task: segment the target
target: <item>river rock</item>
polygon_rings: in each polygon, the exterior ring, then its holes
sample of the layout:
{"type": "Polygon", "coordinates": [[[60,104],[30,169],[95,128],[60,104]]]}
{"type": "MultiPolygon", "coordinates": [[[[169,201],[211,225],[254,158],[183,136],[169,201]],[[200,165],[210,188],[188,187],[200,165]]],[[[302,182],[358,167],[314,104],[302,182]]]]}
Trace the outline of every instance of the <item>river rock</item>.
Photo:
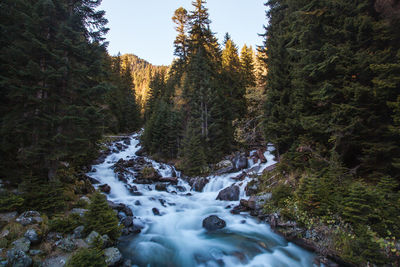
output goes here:
{"type": "Polygon", "coordinates": [[[256,151],[258,157],[261,161],[261,163],[267,163],[267,160],[264,155],[265,149],[258,149],[257,152],[256,151]]]}
{"type": "Polygon", "coordinates": [[[237,171],[239,171],[243,169],[247,168],[248,165],[247,158],[243,153],[236,153],[233,159],[233,163],[234,167],[237,171]]]}
{"type": "Polygon", "coordinates": [[[144,156],[145,152],[144,148],[139,148],[141,149],[137,150],[135,154],[138,156],[144,156]]]}
{"type": "Polygon", "coordinates": [[[16,223],[17,222],[25,226],[32,224],[37,224],[42,222],[42,219],[40,213],[36,211],[27,211],[23,213],[16,219],[16,223]]]}
{"type": "Polygon", "coordinates": [[[218,200],[227,201],[235,201],[239,200],[240,189],[239,186],[233,185],[230,186],[220,191],[216,199],[218,200]]]}
{"type": "Polygon", "coordinates": [[[229,160],[224,160],[220,161],[220,162],[216,164],[216,168],[219,169],[230,167],[233,167],[233,163],[229,160]]]}
{"type": "Polygon", "coordinates": [[[124,218],[121,220],[121,222],[125,227],[129,227],[133,225],[133,218],[132,216],[128,216],[124,218]]]}
{"type": "Polygon", "coordinates": [[[186,188],[183,186],[176,186],[176,189],[180,192],[186,192],[186,188]]]}
{"type": "Polygon", "coordinates": [[[103,192],[107,194],[109,194],[111,190],[111,188],[108,184],[104,184],[99,186],[101,192],[103,192]]]}
{"type": "Polygon", "coordinates": [[[66,252],[71,252],[75,250],[76,249],[76,245],[74,241],[73,241],[71,237],[67,237],[60,240],[55,243],[56,246],[66,252]]]}
{"type": "Polygon", "coordinates": [[[167,184],[165,183],[158,183],[155,185],[155,189],[158,191],[167,191],[167,184]]]}
{"type": "Polygon", "coordinates": [[[30,240],[24,237],[25,238],[22,238],[18,239],[13,242],[12,241],[13,248],[14,250],[19,251],[28,252],[31,244],[30,240]]]}
{"type": "Polygon", "coordinates": [[[203,228],[207,229],[209,231],[213,231],[224,228],[226,226],[226,222],[215,215],[211,215],[203,220],[202,224],[203,228]]]}
{"type": "Polygon", "coordinates": [[[41,239],[40,235],[39,235],[35,229],[29,229],[25,232],[24,237],[27,238],[32,244],[36,244],[40,243],[41,239]]]}
{"type": "Polygon", "coordinates": [[[18,216],[18,213],[16,212],[10,212],[6,213],[0,213],[0,222],[10,223],[12,221],[18,216]]]}
{"type": "Polygon", "coordinates": [[[119,248],[113,247],[112,247],[104,250],[105,261],[108,267],[109,266],[117,266],[122,260],[122,255],[118,249],[119,248]]]}
{"type": "Polygon", "coordinates": [[[78,239],[83,238],[83,234],[85,227],[82,225],[77,227],[73,230],[73,238],[78,239]]]}
{"type": "Polygon", "coordinates": [[[100,235],[98,232],[94,231],[92,231],[87,237],[85,240],[86,243],[90,246],[92,246],[95,240],[102,237],[100,235]]]}
{"type": "Polygon", "coordinates": [[[190,179],[189,184],[193,185],[191,189],[197,192],[202,192],[205,186],[209,183],[209,179],[204,177],[197,177],[190,179]]]}
{"type": "Polygon", "coordinates": [[[86,196],[82,196],[80,199],[80,201],[84,202],[88,204],[91,204],[91,200],[86,196]]]}
{"type": "Polygon", "coordinates": [[[128,216],[133,216],[132,210],[129,207],[122,203],[118,203],[118,204],[111,201],[108,201],[108,205],[114,210],[119,211],[117,212],[121,211],[125,213],[127,217],[128,216]]]}
{"type": "Polygon", "coordinates": [[[175,185],[178,183],[178,178],[174,177],[163,177],[158,180],[161,182],[168,182],[175,185]]]}
{"type": "Polygon", "coordinates": [[[29,254],[32,256],[40,255],[44,253],[43,252],[42,250],[29,250],[29,254]]]}
{"type": "Polygon", "coordinates": [[[43,267],[64,267],[66,263],[71,256],[70,252],[69,254],[65,254],[53,256],[45,259],[42,264],[43,267]]]}
{"type": "Polygon", "coordinates": [[[100,181],[92,177],[89,177],[88,175],[88,180],[93,184],[100,184],[100,181]]]}
{"type": "Polygon", "coordinates": [[[153,208],[152,211],[155,216],[160,216],[160,212],[157,208],[153,208]]]}
{"type": "Polygon", "coordinates": [[[9,266],[18,267],[31,267],[33,263],[32,259],[27,255],[25,251],[14,249],[12,249],[7,252],[7,257],[9,264],[9,266]]]}
{"type": "Polygon", "coordinates": [[[234,180],[238,181],[242,181],[246,178],[247,174],[246,172],[243,172],[237,176],[232,178],[234,180]]]}
{"type": "Polygon", "coordinates": [[[88,212],[88,209],[78,208],[73,208],[70,213],[72,214],[76,214],[80,216],[80,217],[84,217],[85,213],[88,212]]]}
{"type": "Polygon", "coordinates": [[[255,179],[251,181],[246,185],[245,190],[247,196],[249,196],[257,194],[258,190],[259,183],[258,180],[255,179]]]}
{"type": "Polygon", "coordinates": [[[102,241],[103,245],[103,248],[105,248],[109,247],[113,245],[113,243],[110,238],[106,233],[105,235],[101,236],[102,241]]]}

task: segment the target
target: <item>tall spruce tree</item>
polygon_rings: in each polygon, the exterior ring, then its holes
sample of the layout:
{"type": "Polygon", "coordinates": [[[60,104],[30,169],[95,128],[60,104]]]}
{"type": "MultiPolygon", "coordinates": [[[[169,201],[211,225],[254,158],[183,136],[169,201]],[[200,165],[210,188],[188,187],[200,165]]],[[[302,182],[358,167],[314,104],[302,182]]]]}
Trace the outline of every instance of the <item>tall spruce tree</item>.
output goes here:
{"type": "Polygon", "coordinates": [[[6,89],[3,98],[9,108],[2,116],[1,134],[2,138],[2,153],[15,163],[20,165],[31,174],[54,179],[61,161],[67,161],[77,165],[95,149],[95,144],[101,133],[102,122],[101,109],[102,95],[107,89],[101,81],[103,73],[102,69],[105,52],[102,35],[107,32],[105,25],[104,12],[95,10],[101,1],[36,0],[38,1],[2,1],[2,13],[6,10],[14,17],[11,21],[1,20],[1,30],[7,34],[1,36],[3,46],[0,65],[6,75],[2,76],[1,86],[6,89]]]}

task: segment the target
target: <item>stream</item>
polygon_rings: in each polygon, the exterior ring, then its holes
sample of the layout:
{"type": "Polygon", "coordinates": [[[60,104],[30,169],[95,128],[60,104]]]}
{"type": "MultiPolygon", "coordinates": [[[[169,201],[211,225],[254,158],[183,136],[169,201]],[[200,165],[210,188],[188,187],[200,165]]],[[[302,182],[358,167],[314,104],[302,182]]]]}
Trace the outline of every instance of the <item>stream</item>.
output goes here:
{"type": "MultiPolygon", "coordinates": [[[[234,215],[230,213],[230,207],[238,205],[240,201],[222,201],[216,200],[219,191],[235,183],[240,186],[240,198],[248,198],[245,194],[245,185],[252,179],[247,177],[242,181],[236,181],[230,178],[237,176],[243,171],[209,177],[210,181],[204,188],[202,192],[194,192],[188,183],[180,178],[177,185],[169,185],[166,192],[155,191],[155,185],[133,184],[133,177],[127,181],[136,186],[143,195],[135,196],[130,193],[123,182],[119,181],[111,166],[121,159],[127,160],[138,157],[134,154],[141,148],[139,141],[139,133],[131,136],[130,144],[124,151],[112,153],[106,158],[104,163],[92,167],[97,171],[88,173],[88,175],[111,187],[111,191],[108,195],[108,200],[118,203],[122,203],[131,208],[135,217],[134,224],[143,228],[139,234],[123,237],[119,243],[119,248],[125,258],[132,261],[133,266],[147,266],[151,267],[160,266],[188,267],[193,266],[267,266],[280,267],[313,266],[314,254],[286,240],[273,232],[268,225],[245,213],[234,215]],[[202,227],[202,220],[211,215],[216,215],[226,222],[226,227],[220,230],[209,232],[202,227]],[[159,209],[160,215],[154,215],[153,208],[159,209]]],[[[179,179],[180,173],[174,167],[145,158],[163,177],[172,177],[174,172],[179,179]]],[[[268,151],[264,154],[267,160],[265,164],[249,162],[249,169],[256,166],[259,173],[274,163],[272,154],[268,151]]]]}

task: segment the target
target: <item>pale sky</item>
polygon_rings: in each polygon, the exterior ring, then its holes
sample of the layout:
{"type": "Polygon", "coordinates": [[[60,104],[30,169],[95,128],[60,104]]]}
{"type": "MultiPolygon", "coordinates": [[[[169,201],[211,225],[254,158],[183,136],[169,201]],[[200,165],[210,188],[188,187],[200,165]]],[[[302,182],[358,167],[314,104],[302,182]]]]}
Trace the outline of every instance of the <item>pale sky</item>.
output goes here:
{"type": "MultiPolygon", "coordinates": [[[[109,21],[108,27],[111,29],[106,38],[110,42],[108,50],[111,55],[116,55],[119,51],[121,54],[132,53],[156,65],[169,65],[173,59],[173,42],[176,36],[175,25],[171,19],[175,10],[181,6],[185,8],[189,11],[193,9],[191,4],[192,0],[104,0],[100,8],[106,11],[106,17],[109,21]]],[[[254,47],[262,44],[263,39],[257,35],[264,33],[263,25],[266,25],[265,7],[263,3],[267,0],[208,0],[206,6],[209,10],[212,31],[216,33],[218,39],[221,43],[226,32],[229,32],[234,42],[241,48],[245,43],[254,47]]]]}

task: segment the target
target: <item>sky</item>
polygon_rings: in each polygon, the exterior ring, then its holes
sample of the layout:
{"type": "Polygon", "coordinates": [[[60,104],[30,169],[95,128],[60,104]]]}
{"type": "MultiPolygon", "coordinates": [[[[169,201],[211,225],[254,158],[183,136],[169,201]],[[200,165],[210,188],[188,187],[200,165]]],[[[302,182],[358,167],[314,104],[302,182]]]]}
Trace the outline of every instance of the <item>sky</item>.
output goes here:
{"type": "MultiPolygon", "coordinates": [[[[176,36],[175,25],[171,19],[176,9],[182,6],[188,10],[193,10],[191,3],[193,0],[103,0],[100,10],[106,10],[106,17],[109,21],[108,26],[110,30],[106,37],[110,43],[108,49],[110,55],[117,55],[119,51],[121,54],[132,53],[146,60],[155,65],[168,65],[172,62],[174,49],[173,44],[176,36]]],[[[239,49],[245,44],[250,45],[254,47],[262,45],[263,39],[257,35],[265,33],[263,27],[266,23],[264,0],[208,0],[206,6],[208,8],[211,21],[211,29],[216,35],[220,43],[223,41],[225,33],[229,32],[233,41],[238,45],[239,49]]]]}

